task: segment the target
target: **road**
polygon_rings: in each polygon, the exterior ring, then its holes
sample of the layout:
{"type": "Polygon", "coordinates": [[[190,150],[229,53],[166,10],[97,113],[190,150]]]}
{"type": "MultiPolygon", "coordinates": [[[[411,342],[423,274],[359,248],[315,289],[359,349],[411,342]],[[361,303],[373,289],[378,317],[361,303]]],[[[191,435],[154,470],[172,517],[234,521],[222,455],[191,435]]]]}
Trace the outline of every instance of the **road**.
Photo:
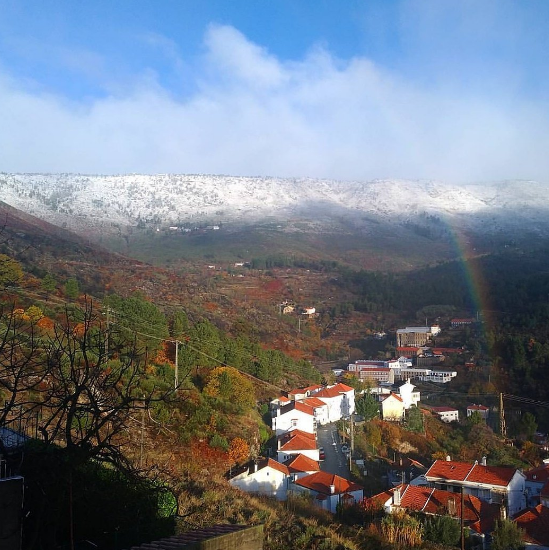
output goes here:
{"type": "Polygon", "coordinates": [[[317,428],[317,435],[318,445],[324,447],[326,457],[325,460],[320,462],[321,470],[327,472],[339,475],[344,478],[349,479],[350,474],[348,458],[341,452],[341,446],[340,441],[335,424],[329,424],[317,428]]]}

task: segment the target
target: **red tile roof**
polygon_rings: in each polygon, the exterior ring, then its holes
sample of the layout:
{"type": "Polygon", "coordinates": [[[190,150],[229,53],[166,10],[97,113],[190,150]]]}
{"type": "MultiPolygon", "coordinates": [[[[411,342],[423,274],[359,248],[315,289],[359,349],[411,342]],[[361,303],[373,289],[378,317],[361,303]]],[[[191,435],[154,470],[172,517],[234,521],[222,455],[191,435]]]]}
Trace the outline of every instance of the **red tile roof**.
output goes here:
{"type": "Polygon", "coordinates": [[[295,483],[301,486],[325,495],[336,494],[342,494],[348,492],[359,491],[363,490],[363,487],[353,482],[334,474],[322,471],[320,471],[295,481],[295,483]],[[334,485],[334,493],[330,492],[331,485],[334,485]]]}
{"type": "Polygon", "coordinates": [[[281,463],[269,458],[260,457],[256,461],[252,460],[248,462],[244,465],[236,469],[232,468],[232,478],[238,477],[247,471],[247,475],[252,475],[256,470],[256,465],[258,471],[268,467],[283,473],[286,475],[289,475],[289,470],[287,466],[281,463]]]}
{"type": "Polygon", "coordinates": [[[309,397],[304,400],[304,404],[314,407],[319,407],[326,406],[326,403],[316,397],[309,397]]]}
{"type": "Polygon", "coordinates": [[[280,415],[285,414],[294,410],[297,410],[309,415],[314,416],[314,412],[313,408],[300,402],[292,401],[292,402],[280,408],[280,415]]]}
{"type": "Polygon", "coordinates": [[[384,401],[389,398],[392,397],[396,398],[398,401],[403,402],[402,398],[398,395],[391,392],[389,395],[384,396],[380,397],[380,401],[384,401]]]}
{"type": "Polygon", "coordinates": [[[452,481],[480,483],[505,487],[509,484],[516,472],[515,468],[503,467],[485,466],[461,462],[437,460],[426,473],[426,477],[429,481],[438,479],[452,481]]]}
{"type": "Polygon", "coordinates": [[[513,519],[521,529],[525,530],[525,539],[527,543],[543,546],[549,546],[549,508],[546,507],[540,504],[534,508],[528,509],[518,513],[513,519]]]}
{"type": "Polygon", "coordinates": [[[472,471],[466,480],[471,482],[502,486],[506,487],[511,481],[516,471],[516,469],[508,467],[501,467],[489,466],[475,465],[472,471]]]}
{"type": "MultiPolygon", "coordinates": [[[[401,485],[365,500],[366,505],[370,502],[383,506],[388,500],[392,499],[396,489],[401,490],[400,507],[410,510],[420,511],[432,515],[449,514],[457,518],[461,518],[461,507],[460,494],[432,488],[407,485],[401,485]]],[[[464,521],[472,528],[481,533],[491,532],[500,514],[500,506],[496,504],[490,504],[472,495],[464,495],[464,521]]]]}
{"type": "Polygon", "coordinates": [[[268,467],[274,469],[287,475],[289,475],[289,471],[288,467],[281,463],[270,458],[268,458],[266,462],[267,463],[260,464],[260,467],[258,467],[258,470],[262,468],[268,467]]]}
{"type": "Polygon", "coordinates": [[[353,388],[349,386],[342,383],[337,383],[335,386],[338,390],[344,392],[348,392],[353,391],[353,388]]]}
{"type": "Polygon", "coordinates": [[[306,450],[316,450],[316,441],[302,435],[298,434],[291,438],[281,446],[279,450],[285,451],[306,450]]]}
{"type": "Polygon", "coordinates": [[[285,443],[294,437],[298,435],[311,440],[314,442],[316,441],[316,434],[307,432],[299,429],[295,429],[278,436],[278,440],[285,443]]]}
{"type": "Polygon", "coordinates": [[[329,387],[325,387],[314,394],[314,397],[327,398],[332,398],[340,396],[342,393],[346,393],[354,390],[352,388],[342,383],[338,383],[333,386],[329,387]]]}
{"type": "Polygon", "coordinates": [[[302,454],[298,454],[297,456],[291,458],[284,462],[284,465],[288,467],[289,471],[292,473],[311,472],[315,472],[320,470],[318,462],[302,454]]]}

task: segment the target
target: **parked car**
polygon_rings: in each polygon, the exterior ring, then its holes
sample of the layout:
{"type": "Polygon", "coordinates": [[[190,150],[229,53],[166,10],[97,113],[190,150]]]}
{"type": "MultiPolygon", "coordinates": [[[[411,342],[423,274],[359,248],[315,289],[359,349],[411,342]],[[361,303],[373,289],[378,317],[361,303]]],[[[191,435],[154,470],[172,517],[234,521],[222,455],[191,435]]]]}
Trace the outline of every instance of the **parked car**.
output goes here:
{"type": "Polygon", "coordinates": [[[319,460],[325,460],[325,452],[323,447],[319,447],[319,460]]]}

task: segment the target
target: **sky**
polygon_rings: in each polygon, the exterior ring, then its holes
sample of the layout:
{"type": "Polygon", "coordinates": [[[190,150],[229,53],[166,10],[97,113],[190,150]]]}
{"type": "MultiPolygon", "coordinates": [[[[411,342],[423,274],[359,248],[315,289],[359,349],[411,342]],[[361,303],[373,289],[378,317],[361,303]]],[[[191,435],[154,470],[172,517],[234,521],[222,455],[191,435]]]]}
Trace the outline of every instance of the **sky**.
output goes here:
{"type": "Polygon", "coordinates": [[[96,174],[145,173],[192,173],[364,180],[392,178],[474,182],[514,179],[549,181],[549,1],[543,0],[0,0],[0,172],[72,172],[96,174]]]}

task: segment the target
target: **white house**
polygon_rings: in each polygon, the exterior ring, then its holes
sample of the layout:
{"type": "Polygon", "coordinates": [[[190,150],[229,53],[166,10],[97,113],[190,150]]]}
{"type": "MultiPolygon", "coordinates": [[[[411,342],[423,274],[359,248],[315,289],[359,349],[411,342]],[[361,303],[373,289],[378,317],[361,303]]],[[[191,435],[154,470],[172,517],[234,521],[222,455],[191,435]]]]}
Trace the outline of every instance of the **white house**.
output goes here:
{"type": "Polygon", "coordinates": [[[319,458],[319,450],[317,447],[316,436],[312,433],[308,433],[297,429],[281,435],[277,438],[278,440],[277,461],[283,462],[302,454],[313,460],[318,462],[319,458]]]}
{"type": "Polygon", "coordinates": [[[277,436],[292,430],[297,429],[311,433],[315,431],[314,409],[310,406],[297,401],[293,401],[287,405],[277,408],[273,411],[272,424],[272,429],[277,436]]]}
{"type": "Polygon", "coordinates": [[[312,495],[314,500],[315,505],[332,513],[336,513],[338,505],[342,506],[351,505],[363,499],[363,487],[337,475],[322,471],[320,471],[296,480],[292,485],[292,489],[299,493],[308,493],[312,495]]]}
{"type": "Polygon", "coordinates": [[[288,467],[274,460],[269,458],[250,462],[234,475],[229,481],[232,486],[246,492],[270,496],[274,497],[278,500],[286,500],[290,474],[288,467]]]}
{"type": "Polygon", "coordinates": [[[448,423],[454,421],[459,421],[459,410],[451,407],[439,406],[434,406],[429,409],[434,412],[442,421],[448,423]]]}
{"type": "Polygon", "coordinates": [[[392,421],[402,421],[404,414],[404,403],[400,396],[393,393],[388,394],[390,395],[384,395],[380,396],[381,404],[381,412],[383,420],[392,421]]]}
{"type": "Polygon", "coordinates": [[[472,495],[488,502],[505,505],[508,517],[515,514],[526,507],[525,490],[525,475],[518,469],[507,467],[495,467],[485,465],[485,458],[483,464],[458,462],[449,460],[436,460],[425,474],[425,478],[431,487],[459,492],[462,486],[465,494],[472,495]]]}
{"type": "Polygon", "coordinates": [[[315,396],[311,396],[313,397],[308,397],[303,400],[303,403],[313,408],[316,425],[323,425],[329,423],[329,414],[328,405],[322,400],[315,396]]]}
{"type": "Polygon", "coordinates": [[[338,383],[334,385],[325,387],[313,393],[312,396],[321,400],[327,405],[328,411],[328,422],[333,422],[349,416],[355,412],[355,393],[354,388],[348,386],[342,383],[338,383]]]}

